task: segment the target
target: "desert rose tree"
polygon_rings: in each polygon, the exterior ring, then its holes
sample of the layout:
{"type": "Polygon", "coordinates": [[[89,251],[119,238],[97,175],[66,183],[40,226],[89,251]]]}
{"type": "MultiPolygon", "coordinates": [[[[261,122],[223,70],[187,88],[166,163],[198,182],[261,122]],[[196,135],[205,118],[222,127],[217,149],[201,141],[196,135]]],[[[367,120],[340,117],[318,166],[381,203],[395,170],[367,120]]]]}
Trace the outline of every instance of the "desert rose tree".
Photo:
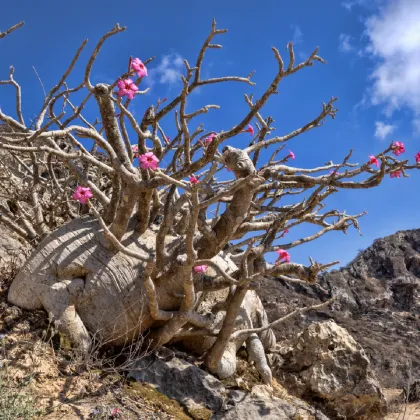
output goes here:
{"type": "MultiPolygon", "coordinates": [[[[351,216],[337,210],[325,211],[323,200],[342,189],[372,188],[379,185],[385,176],[399,177],[410,169],[419,168],[420,154],[412,162],[396,159],[406,151],[401,141],[393,143],[381,153],[368,156],[363,164],[350,163],[351,152],[340,162],[313,168],[295,168],[293,151],[283,150],[290,139],[321,126],[328,117],[336,117],[335,97],[323,105],[319,115],[302,127],[281,136],[273,135],[273,117],[263,115],[264,104],[277,92],[281,80],[322,61],[317,49],[304,61],[297,65],[292,44],[288,45],[288,64],[274,47],[273,79],[261,97],[243,96],[249,109],[242,119],[218,133],[195,124],[204,113],[217,112],[218,105],[207,105],[200,109],[188,109],[188,96],[197,88],[218,83],[237,83],[253,85],[252,76],[230,76],[204,79],[201,70],[206,50],[222,47],[212,42],[215,37],[224,33],[214,22],[193,66],[186,59],[181,92],[175,97],[150,106],[139,121],[130,110],[130,105],[148,90],[141,90],[141,81],[148,76],[149,59],[128,57],[128,72],[117,76],[113,85],[90,82],[95,60],[107,39],[126,29],[117,25],[102,37],[91,55],[79,85],[71,87],[66,82],[86,45],[86,40],[76,53],[64,75],[46,95],[37,117],[28,125],[22,113],[21,89],[11,67],[9,77],[0,83],[12,85],[16,91],[16,110],[0,110],[1,193],[0,222],[33,245],[34,250],[9,289],[9,301],[26,309],[45,308],[59,327],[83,352],[89,352],[93,337],[103,343],[122,345],[140,339],[147,332],[146,342],[153,347],[179,342],[195,353],[203,355],[207,369],[223,378],[232,375],[236,368],[236,352],[244,343],[264,382],[271,382],[271,373],[264,353],[276,343],[271,327],[285,318],[270,323],[255,290],[260,279],[269,274],[290,281],[316,282],[318,273],[336,263],[301,265],[293,262],[293,248],[335,230],[346,232],[349,227],[359,228],[358,219],[362,214],[351,216]],[[319,225],[319,233],[291,242],[287,242],[287,232],[294,227],[306,223],[319,225]],[[82,113],[89,102],[95,103],[99,114],[95,121],[88,121],[82,113]],[[248,145],[241,150],[228,145],[233,136],[242,136],[248,145]],[[161,126],[165,118],[175,122],[170,139],[161,126]],[[266,262],[266,253],[278,253],[276,264],[266,262]],[[293,205],[283,205],[284,198],[292,194],[296,199],[293,205]],[[75,92],[86,95],[78,105],[73,104],[75,92]],[[262,152],[271,149],[271,157],[261,162],[262,152]],[[94,144],[88,151],[86,138],[94,144]]],[[[19,27],[22,23],[0,34],[0,39],[19,27]]],[[[314,308],[301,308],[286,317],[314,308]]]]}

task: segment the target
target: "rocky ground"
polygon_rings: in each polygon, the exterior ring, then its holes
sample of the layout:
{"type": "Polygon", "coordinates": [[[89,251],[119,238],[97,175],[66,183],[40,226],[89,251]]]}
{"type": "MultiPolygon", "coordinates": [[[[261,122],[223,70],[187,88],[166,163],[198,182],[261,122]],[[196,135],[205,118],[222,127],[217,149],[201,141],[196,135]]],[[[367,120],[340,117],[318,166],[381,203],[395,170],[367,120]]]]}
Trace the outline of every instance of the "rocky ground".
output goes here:
{"type": "Polygon", "coordinates": [[[274,319],[296,308],[324,301],[333,295],[338,298],[331,309],[307,313],[279,325],[275,331],[280,343],[268,358],[276,379],[271,389],[262,385],[253,366],[247,362],[245,350],[241,352],[237,375],[227,381],[219,381],[201,369],[201,361],[174,349],[163,349],[157,354],[138,357],[129,370],[116,355],[94,354],[88,364],[75,357],[65,340],[56,333],[43,311],[23,311],[6,303],[8,285],[26,255],[23,246],[9,235],[0,236],[0,419],[36,418],[55,419],[258,419],[324,420],[329,419],[399,419],[412,420],[420,418],[420,405],[413,392],[412,402],[405,404],[402,388],[419,377],[420,347],[420,303],[419,296],[420,264],[420,230],[401,232],[377,241],[345,268],[323,275],[318,285],[312,286],[286,282],[273,278],[264,280],[259,291],[270,318],[274,319]],[[383,394],[387,399],[390,413],[385,417],[383,394]]]}

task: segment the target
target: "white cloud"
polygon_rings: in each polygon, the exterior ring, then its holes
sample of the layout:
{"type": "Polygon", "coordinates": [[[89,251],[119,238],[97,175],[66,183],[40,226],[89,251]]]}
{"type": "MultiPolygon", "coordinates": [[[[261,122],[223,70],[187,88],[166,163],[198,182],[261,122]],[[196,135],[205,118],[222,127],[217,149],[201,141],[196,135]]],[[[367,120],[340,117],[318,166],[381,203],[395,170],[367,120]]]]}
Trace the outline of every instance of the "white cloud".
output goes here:
{"type": "Polygon", "coordinates": [[[298,25],[293,24],[289,26],[293,31],[293,35],[292,40],[295,44],[303,42],[303,33],[298,25]]]}
{"type": "Polygon", "coordinates": [[[392,0],[379,9],[378,13],[369,18],[366,22],[366,34],[369,41],[366,52],[377,61],[371,76],[372,84],[370,90],[371,103],[375,105],[384,105],[386,114],[390,116],[395,110],[405,107],[413,111],[416,116],[420,118],[420,31],[419,27],[420,17],[420,0],[392,0]]]}
{"type": "Polygon", "coordinates": [[[389,135],[396,129],[396,125],[390,124],[384,124],[386,123],[380,121],[376,121],[375,124],[375,133],[374,135],[375,137],[383,140],[384,139],[389,135]]]}
{"type": "Polygon", "coordinates": [[[351,44],[352,37],[350,35],[342,33],[339,37],[339,51],[344,52],[349,52],[353,50],[353,46],[351,44]]]}
{"type": "Polygon", "coordinates": [[[340,4],[349,11],[351,11],[352,8],[355,4],[355,2],[347,1],[343,2],[340,4]]]}
{"type": "Polygon", "coordinates": [[[172,85],[177,83],[181,81],[181,76],[185,68],[184,64],[183,59],[178,53],[174,53],[162,56],[162,58],[158,66],[154,68],[149,71],[149,77],[145,79],[150,87],[157,82],[163,84],[167,84],[172,85]]]}
{"type": "Polygon", "coordinates": [[[343,7],[348,10],[347,11],[351,12],[354,6],[361,6],[367,8],[373,8],[387,0],[346,0],[341,3],[342,7],[343,7]]]}

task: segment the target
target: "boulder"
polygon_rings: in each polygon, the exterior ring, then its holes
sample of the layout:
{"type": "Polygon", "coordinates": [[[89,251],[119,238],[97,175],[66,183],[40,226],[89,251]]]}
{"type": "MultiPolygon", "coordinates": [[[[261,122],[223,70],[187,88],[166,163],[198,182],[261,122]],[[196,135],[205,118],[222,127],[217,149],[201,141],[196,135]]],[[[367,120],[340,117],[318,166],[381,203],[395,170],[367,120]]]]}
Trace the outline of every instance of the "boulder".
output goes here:
{"type": "Polygon", "coordinates": [[[317,323],[307,327],[290,345],[278,348],[282,361],[272,362],[276,359],[271,357],[273,373],[288,390],[295,395],[315,405],[336,419],[358,419],[362,418],[377,419],[383,419],[386,412],[387,404],[378,382],[371,368],[370,363],[363,349],[344,328],[337,325],[333,320],[317,323]]]}
{"type": "Polygon", "coordinates": [[[271,277],[262,280],[258,293],[264,306],[270,322],[297,308],[320,303],[334,296],[336,300],[330,307],[317,311],[311,311],[280,324],[273,329],[278,341],[282,341],[292,339],[307,326],[313,323],[333,319],[341,326],[347,329],[362,346],[381,385],[385,388],[404,388],[411,379],[420,377],[420,348],[418,344],[420,340],[420,229],[400,231],[389,236],[375,240],[371,246],[361,252],[346,266],[320,275],[316,284],[312,285],[289,282],[271,277]]]}
{"type": "Polygon", "coordinates": [[[284,400],[271,395],[270,388],[264,385],[258,385],[253,387],[252,391],[241,401],[232,408],[225,412],[221,413],[215,413],[210,420],[258,420],[262,419],[267,420],[324,420],[329,420],[322,412],[306,404],[297,398],[289,398],[284,400]]]}
{"type": "Polygon", "coordinates": [[[272,387],[264,385],[255,385],[249,393],[239,390],[226,388],[223,383],[212,375],[201,369],[194,364],[194,358],[182,353],[182,359],[178,357],[181,353],[162,347],[156,353],[145,356],[135,364],[128,376],[138,381],[148,383],[162,394],[177,401],[185,407],[187,412],[194,416],[194,413],[209,413],[210,420],[235,420],[240,419],[255,420],[263,418],[267,420],[297,420],[328,420],[328,418],[319,411],[298,398],[287,395],[284,399],[274,396],[272,387]]]}
{"type": "Polygon", "coordinates": [[[136,381],[149,383],[161,393],[168,397],[176,400],[189,409],[196,410],[201,406],[214,411],[226,409],[226,391],[222,383],[213,376],[188,361],[175,357],[175,353],[165,348],[161,348],[158,352],[147,356],[138,361],[130,372],[129,377],[134,378],[136,381]]]}

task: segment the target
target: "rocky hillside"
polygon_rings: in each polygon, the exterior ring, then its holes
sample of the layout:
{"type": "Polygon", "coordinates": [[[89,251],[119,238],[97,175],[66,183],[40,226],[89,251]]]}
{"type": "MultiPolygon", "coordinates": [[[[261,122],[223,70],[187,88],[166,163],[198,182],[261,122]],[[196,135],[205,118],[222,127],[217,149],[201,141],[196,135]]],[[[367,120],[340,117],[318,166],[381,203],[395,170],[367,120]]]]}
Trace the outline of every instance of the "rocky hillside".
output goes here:
{"type": "Polygon", "coordinates": [[[333,319],[341,326],[347,329],[363,347],[382,386],[392,388],[403,388],[411,376],[411,381],[420,378],[420,229],[397,232],[392,235],[375,241],[369,248],[362,252],[346,267],[324,274],[317,285],[309,286],[299,283],[290,283],[273,278],[265,279],[258,291],[271,320],[275,319],[294,308],[323,301],[332,296],[338,297],[331,310],[308,313],[279,326],[275,331],[278,339],[291,339],[307,325],[315,321],[333,319]]]}

